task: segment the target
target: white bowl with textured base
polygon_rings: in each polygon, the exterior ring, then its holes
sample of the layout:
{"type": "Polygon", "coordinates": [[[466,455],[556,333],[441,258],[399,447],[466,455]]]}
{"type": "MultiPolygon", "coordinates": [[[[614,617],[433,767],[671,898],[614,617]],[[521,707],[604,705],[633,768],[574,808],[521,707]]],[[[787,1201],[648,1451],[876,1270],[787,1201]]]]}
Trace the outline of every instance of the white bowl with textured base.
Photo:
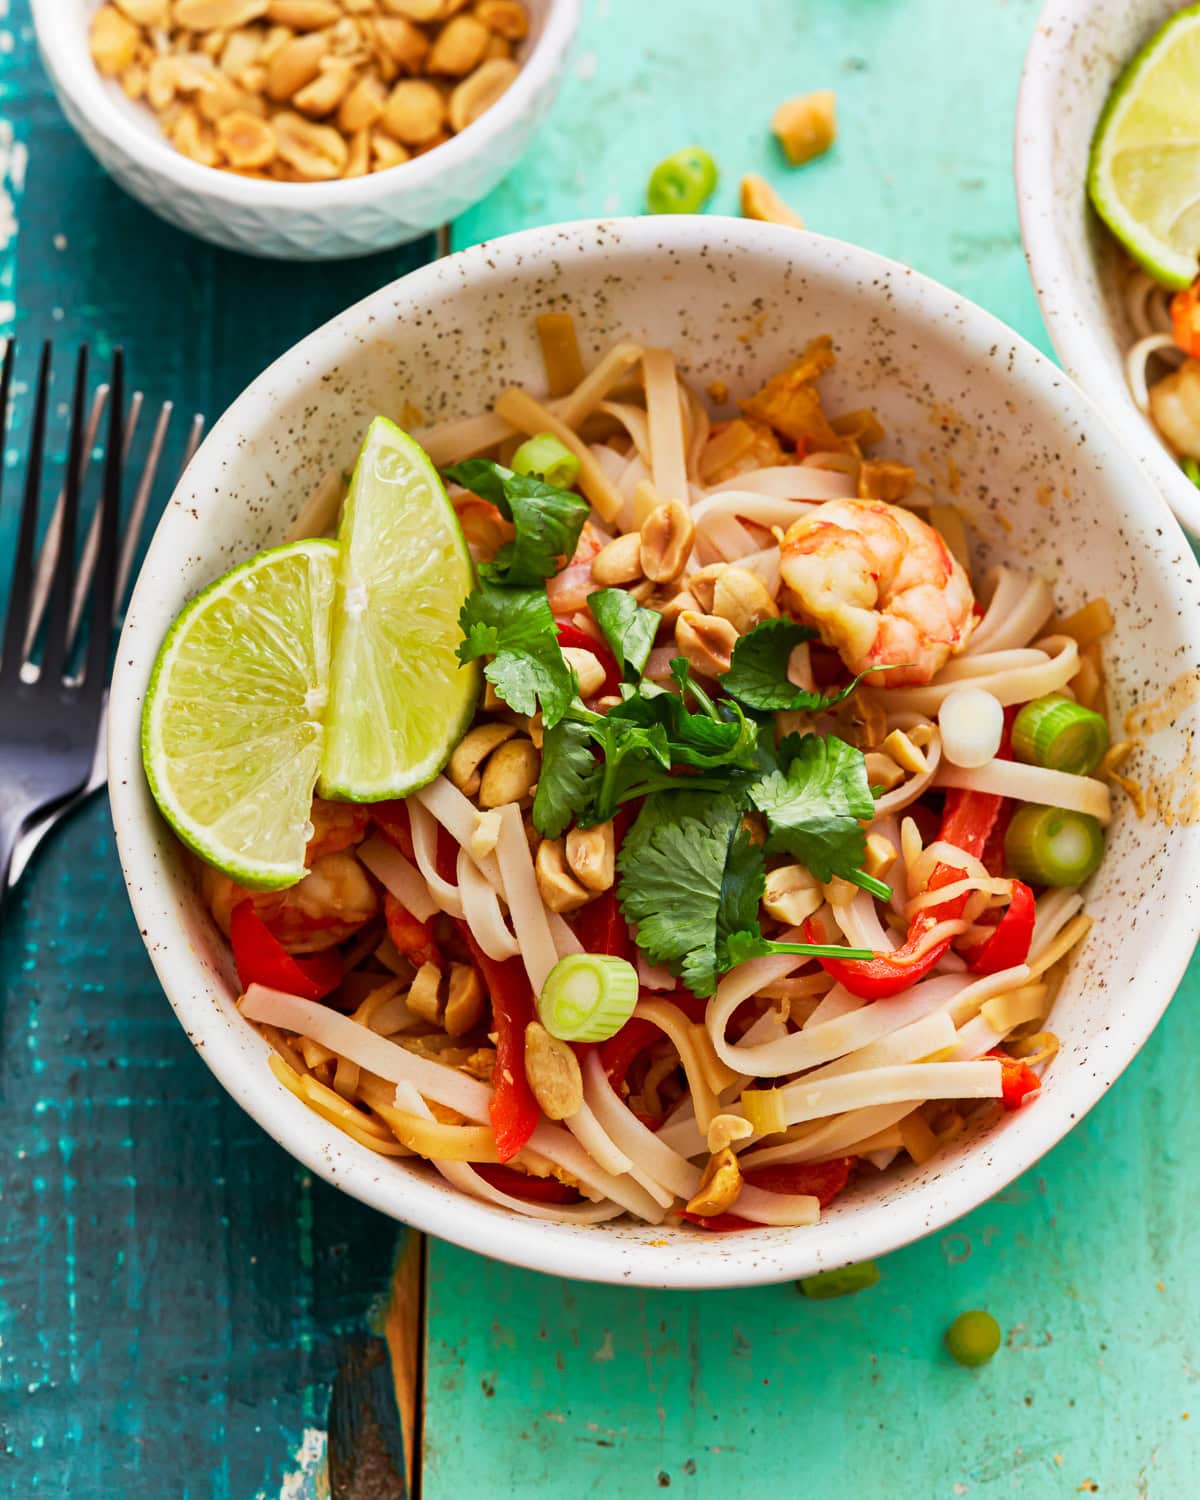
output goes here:
{"type": "Polygon", "coordinates": [[[1200,925],[1200,826],[1189,820],[1188,744],[1200,714],[1187,695],[1200,655],[1195,564],[1174,519],[1083,394],[1058,369],[994,317],[907,268],[855,247],[793,229],[720,217],[667,217],[544,227],[480,246],[420,269],[358,304],[290,350],[238,399],[211,432],[168,506],[141,574],[121,641],[111,699],[110,790],[122,864],[140,929],[167,994],[186,1030],[222,1084],[289,1152],[327,1180],[394,1217],[487,1255],[563,1276],[649,1285],[719,1287],[783,1280],[885,1253],[970,1211],[1035,1162],[1097,1102],[1142,1046],[1181,978],[1200,925]],[[821,331],[832,334],[841,359],[826,379],[833,408],[876,407],[889,433],[888,453],[936,476],[957,470],[980,569],[1002,559],[1053,578],[1061,609],[1103,592],[1117,619],[1106,657],[1115,716],[1180,684],[1176,714],[1138,750],[1131,769],[1173,815],[1139,817],[1121,800],[1088,904],[1097,922],[1062,986],[1050,1022],[1063,1043],[1035,1102],[965,1136],[928,1164],[862,1177],[811,1227],[710,1235],[685,1225],[610,1224],[587,1227],[537,1223],[460,1195],[423,1167],[374,1155],[304,1107],[269,1072],[267,1043],[239,1014],[231,955],[196,894],[182,852],[156,811],[141,768],[139,724],[144,693],[164,631],[187,598],[235,563],[282,538],[308,495],[329,471],[349,468],[371,417],[418,406],[429,420],[481,411],[506,384],[543,382],[534,315],[566,306],[575,311],[586,358],[623,336],[673,349],[697,391],[718,380],[744,396],[821,331]]]}
{"type": "Polygon", "coordinates": [[[1129,269],[1126,254],[1091,207],[1086,188],[1091,139],[1103,106],[1123,68],[1180,6],[1180,0],[1047,0],[1038,20],[1025,61],[1016,120],[1014,160],[1022,237],[1034,287],[1053,345],[1065,368],[1087,390],[1193,537],[1200,537],[1200,491],[1183,473],[1175,457],[1131,395],[1125,372],[1125,353],[1137,340],[1122,289],[1129,269]]]}
{"type": "Polygon", "coordinates": [[[101,78],[89,54],[89,23],[101,0],[31,0],[39,48],[65,114],[102,166],[127,192],[170,223],[220,246],[257,256],[290,260],[342,259],[403,244],[457,217],[492,190],[518,161],[555,96],[580,19],[582,0],[524,0],[532,17],[530,36],[523,45],[520,74],[505,94],[471,126],[441,146],[400,166],[358,178],[317,183],[263,182],[201,165],[180,154],[163,136],[149,107],[129,101],[116,83],[101,78]]]}

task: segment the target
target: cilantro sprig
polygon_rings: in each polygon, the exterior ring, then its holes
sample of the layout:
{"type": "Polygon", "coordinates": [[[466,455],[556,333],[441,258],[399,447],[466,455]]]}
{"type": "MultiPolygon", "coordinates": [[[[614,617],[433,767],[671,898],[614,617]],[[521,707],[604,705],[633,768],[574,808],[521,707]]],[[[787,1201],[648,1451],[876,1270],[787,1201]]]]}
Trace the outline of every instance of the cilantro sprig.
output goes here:
{"type": "Polygon", "coordinates": [[[605,588],[588,595],[588,605],[626,679],[637,682],[644,669],[662,619],[661,613],[641,607],[629,592],[618,588],[605,588]]]}
{"type": "Polygon", "coordinates": [[[788,679],[788,667],[791,653],[795,647],[815,638],[814,631],[790,619],[778,618],[762,622],[735,643],[729,670],[720,677],[722,688],[747,708],[761,712],[790,710],[821,713],[849,697],[866,675],[883,669],[872,668],[856,677],[846,686],[829,696],[799,688],[788,679]]]}
{"type": "Polygon", "coordinates": [[[573,555],[590,508],[586,500],[570,491],[561,489],[531,475],[520,475],[491,460],[469,459],[445,469],[445,477],[495,506],[515,527],[514,539],[502,546],[494,560],[480,566],[478,572],[485,583],[516,587],[538,586],[559,571],[573,555]]]}
{"type": "Polygon", "coordinates": [[[469,595],[458,617],[465,638],[456,650],[463,664],[484,656],[491,657],[483,672],[504,702],[518,713],[532,715],[541,707],[547,728],[560,721],[576,694],[576,680],[559,647],[556,628],[544,588],[516,589],[484,583],[469,595]]]}

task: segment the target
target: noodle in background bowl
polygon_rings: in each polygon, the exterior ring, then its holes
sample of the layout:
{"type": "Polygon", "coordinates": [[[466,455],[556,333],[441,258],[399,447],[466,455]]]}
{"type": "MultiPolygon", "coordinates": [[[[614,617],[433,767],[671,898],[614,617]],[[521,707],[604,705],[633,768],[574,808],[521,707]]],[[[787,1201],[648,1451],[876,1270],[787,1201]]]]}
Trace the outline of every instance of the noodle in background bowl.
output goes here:
{"type": "MultiPolygon", "coordinates": [[[[1016,120],[1015,167],[1022,236],[1033,283],[1052,343],[1065,368],[1087,390],[1192,535],[1200,538],[1200,490],[1185,476],[1150,420],[1134,403],[1125,376],[1125,354],[1137,338],[1124,301],[1127,255],[1089,205],[1086,183],[1092,134],[1107,97],[1124,67],[1170,16],[1183,9],[1183,0],[1046,0],[1025,60],[1016,120]]],[[[1150,523],[1154,509],[1148,505],[1141,524],[1150,523]]]]}
{"type": "MultiPolygon", "coordinates": [[[[159,641],[185,600],[231,565],[280,540],[308,495],[332,471],[350,468],[370,417],[417,407],[427,421],[481,410],[505,384],[542,382],[534,314],[558,307],[575,311],[587,358],[623,335],[672,348],[696,389],[723,379],[735,395],[748,393],[820,331],[832,333],[840,358],[826,381],[833,409],[874,405],[888,428],[887,450],[945,491],[950,474],[962,474],[958,504],[973,526],[976,575],[997,559],[1047,575],[1064,610],[1103,592],[1117,617],[1105,654],[1116,719],[1198,669],[1200,644],[1193,561],[1175,521],[1083,395],[1053,365],[989,314],[904,267],[835,240],[757,222],[671,216],[532,229],[426,266],[353,307],[284,355],[231,406],[193,460],[161,522],[135,592],[119,651],[110,709],[110,788],[119,848],[132,903],[154,965],[181,1022],[222,1085],[293,1155],[322,1177],[389,1215],[476,1251],[557,1275],[654,1286],[721,1287],[785,1280],[887,1252],[968,1212],[1030,1166],[1095,1103],[1142,1046],[1182,976],[1200,927],[1200,829],[1185,820],[1138,819],[1120,794],[1106,861],[1092,883],[1088,909],[1097,922],[1065,981],[1049,1022],[1063,1043],[1036,1101],[988,1127],[977,1126],[931,1162],[861,1179],[811,1227],[707,1235],[690,1228],[626,1223],[585,1227],[535,1222],[459,1194],[426,1169],[378,1157],[308,1109],[270,1074],[267,1043],[236,1011],[237,986],[229,950],[193,889],[182,851],[156,812],[141,769],[140,709],[159,641]]],[[[1192,704],[1139,751],[1133,773],[1181,805],[1191,789],[1185,757],[1198,712],[1192,704]]]]}

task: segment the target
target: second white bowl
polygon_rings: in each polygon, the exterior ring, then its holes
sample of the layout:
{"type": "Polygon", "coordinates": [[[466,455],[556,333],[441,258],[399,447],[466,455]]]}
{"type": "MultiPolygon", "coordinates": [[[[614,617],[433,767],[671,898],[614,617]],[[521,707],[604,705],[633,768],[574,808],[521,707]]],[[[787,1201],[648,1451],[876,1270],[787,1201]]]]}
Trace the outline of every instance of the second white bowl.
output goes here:
{"type": "Polygon", "coordinates": [[[396,167],[358,178],[321,183],[263,182],[201,165],[178,152],[161,134],[153,114],[99,75],[89,53],[89,21],[101,0],[31,0],[39,49],[65,114],[103,167],[126,191],[164,219],[215,244],[256,256],[292,260],[342,259],[403,244],[455,218],[492,190],[517,162],[557,92],[581,15],[581,0],[525,0],[533,21],[518,77],[504,95],[472,125],[435,150],[396,167]]]}
{"type": "Polygon", "coordinates": [[[1124,66],[1180,5],[1179,0],[1048,0],[1039,18],[1025,62],[1016,120],[1015,167],[1021,228],[1030,272],[1051,340],[1064,366],[1095,400],[1191,534],[1200,538],[1200,491],[1186,476],[1150,421],[1135,404],[1126,382],[1124,356],[1136,337],[1127,314],[1122,290],[1127,262],[1123,251],[1091,208],[1085,188],[1091,138],[1104,103],[1124,66]]]}

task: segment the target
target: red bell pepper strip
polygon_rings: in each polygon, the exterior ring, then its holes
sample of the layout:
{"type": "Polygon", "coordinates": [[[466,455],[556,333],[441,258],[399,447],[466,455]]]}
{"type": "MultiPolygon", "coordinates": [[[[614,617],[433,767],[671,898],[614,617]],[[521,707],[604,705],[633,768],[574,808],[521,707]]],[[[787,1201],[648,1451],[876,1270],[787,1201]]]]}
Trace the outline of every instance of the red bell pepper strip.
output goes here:
{"type": "Polygon", "coordinates": [[[556,621],[558,646],[584,649],[596,656],[605,672],[605,680],[596,696],[618,695],[622,679],[621,674],[615,658],[606,643],[570,624],[556,621]]]}
{"type": "Polygon", "coordinates": [[[313,1001],[322,1000],[335,989],[343,977],[344,967],[340,954],[331,950],[300,958],[289,954],[277,940],[254,908],[252,900],[246,899],[234,906],[230,920],[230,940],[239,981],[243,990],[256,983],[313,1001]]]}
{"type": "MultiPolygon", "coordinates": [[[[646,1019],[634,1016],[611,1037],[599,1044],[600,1058],[612,1088],[620,1095],[627,1074],[633,1062],[642,1051],[662,1038],[663,1034],[658,1026],[646,1019]]],[[[641,990],[639,999],[664,1000],[676,1005],[694,1022],[702,1022],[707,1003],[685,990],[666,992],[641,990]]]]}
{"type": "Polygon", "coordinates": [[[496,1046],[496,1060],[493,1078],[494,1091],[488,1112],[500,1160],[506,1163],[526,1145],[542,1116],[528,1081],[525,1069],[525,1030],[534,1017],[534,1002],[524,964],[519,955],[499,962],[489,957],[478,945],[464,921],[459,925],[468,943],[474,964],[481,974],[491,1000],[496,1046]]]}
{"type": "Polygon", "coordinates": [[[574,930],[586,953],[616,956],[631,961],[633,944],[629,929],[621,913],[615,890],[611,888],[580,909],[574,918],[574,930]]]}
{"type": "MultiPolygon", "coordinates": [[[[839,983],[859,998],[873,1000],[894,996],[925,976],[949,949],[952,939],[946,938],[920,953],[929,933],[941,922],[959,917],[969,896],[962,895],[917,913],[910,924],[905,944],[891,953],[880,953],[870,960],[818,959],[819,964],[839,983]]],[[[1004,800],[992,794],[952,789],[947,791],[939,838],[976,858],[981,857],[1004,800]]],[[[938,862],[930,877],[928,888],[934,890],[963,879],[962,869],[946,862],[938,862]]],[[[810,919],[805,925],[805,941],[817,943],[826,941],[820,924],[810,919]]]]}
{"type": "Polygon", "coordinates": [[[385,920],[388,932],[397,951],[419,968],[426,963],[434,963],[440,968],[444,967],[436,939],[432,920],[423,922],[414,917],[388,890],[384,899],[385,920]]]}
{"type": "Polygon", "coordinates": [[[405,799],[394,799],[373,804],[371,808],[372,820],[386,839],[412,862],[415,858],[408,808],[405,799]]]}
{"type": "Polygon", "coordinates": [[[982,974],[991,974],[1024,963],[1028,956],[1033,936],[1036,911],[1034,895],[1029,886],[1018,880],[1013,880],[1010,904],[990,936],[974,947],[959,949],[971,972],[982,974]]]}
{"type": "MultiPolygon", "coordinates": [[[[846,1186],[856,1158],[844,1157],[820,1163],[785,1163],[749,1169],[744,1175],[745,1184],[767,1191],[788,1195],[811,1195],[817,1197],[822,1209],[834,1200],[846,1186]]],[[[707,1217],[685,1211],[682,1217],[708,1230],[729,1231],[763,1227],[732,1212],[707,1217]]]]}
{"type": "Polygon", "coordinates": [[[1012,1058],[996,1048],[985,1056],[999,1060],[1002,1066],[1002,1102],[1005,1110],[1016,1111],[1028,1096],[1041,1088],[1041,1079],[1023,1060],[1012,1058]]]}
{"type": "Polygon", "coordinates": [[[511,1196],[535,1203],[559,1205],[571,1204],[580,1201],[580,1195],[577,1190],[552,1177],[534,1177],[506,1166],[476,1162],[472,1167],[478,1175],[495,1188],[511,1196]]]}
{"type": "Polygon", "coordinates": [[[1200,279],[1185,289],[1176,293],[1171,302],[1172,333],[1176,344],[1190,356],[1200,357],[1200,279]]]}

